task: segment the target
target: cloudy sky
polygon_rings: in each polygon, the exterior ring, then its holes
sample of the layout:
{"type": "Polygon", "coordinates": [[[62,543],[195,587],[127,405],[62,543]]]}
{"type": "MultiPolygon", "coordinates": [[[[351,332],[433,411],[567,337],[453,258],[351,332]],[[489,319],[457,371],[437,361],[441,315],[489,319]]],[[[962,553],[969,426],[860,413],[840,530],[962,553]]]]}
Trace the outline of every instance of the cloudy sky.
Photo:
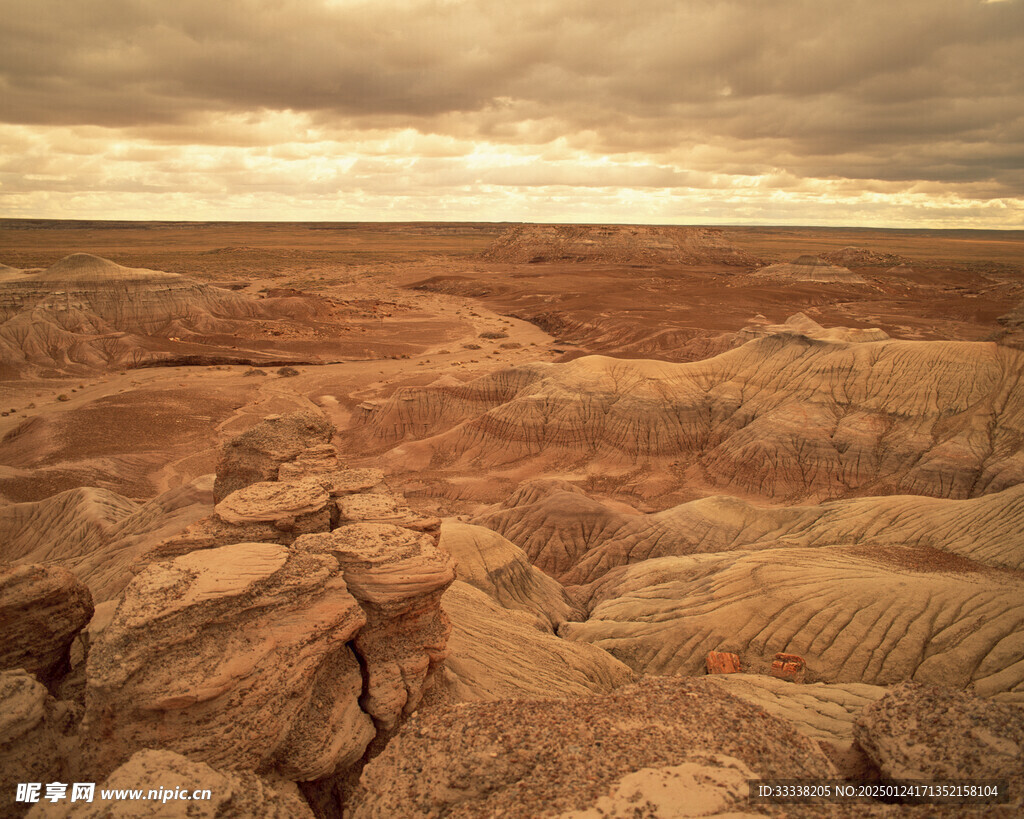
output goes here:
{"type": "Polygon", "coordinates": [[[1024,0],[321,0],[0,0],[0,216],[134,219],[443,220],[671,223],[854,224],[898,227],[1024,227],[1024,0]]]}

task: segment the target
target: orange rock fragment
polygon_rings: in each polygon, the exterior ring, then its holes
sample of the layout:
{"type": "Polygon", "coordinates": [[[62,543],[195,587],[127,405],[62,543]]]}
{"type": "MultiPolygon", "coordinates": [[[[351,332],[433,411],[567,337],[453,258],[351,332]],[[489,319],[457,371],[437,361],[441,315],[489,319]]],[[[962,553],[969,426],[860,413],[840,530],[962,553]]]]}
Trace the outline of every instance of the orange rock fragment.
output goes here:
{"type": "Polygon", "coordinates": [[[770,671],[772,676],[797,683],[804,683],[806,667],[804,659],[798,655],[785,653],[776,653],[770,671]]]}
{"type": "Polygon", "coordinates": [[[737,673],[741,671],[741,667],[739,657],[735,653],[710,651],[707,656],[706,661],[706,669],[708,674],[722,674],[737,673]]]}

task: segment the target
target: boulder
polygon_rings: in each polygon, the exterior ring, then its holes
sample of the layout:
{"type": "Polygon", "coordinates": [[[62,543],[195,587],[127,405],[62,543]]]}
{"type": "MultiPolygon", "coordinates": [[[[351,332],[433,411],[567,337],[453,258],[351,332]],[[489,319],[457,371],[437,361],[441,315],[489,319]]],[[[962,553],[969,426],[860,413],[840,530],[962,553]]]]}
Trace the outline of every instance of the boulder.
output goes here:
{"type": "Polygon", "coordinates": [[[380,728],[391,730],[417,707],[432,675],[445,658],[450,624],[440,605],[441,596],[455,578],[454,565],[450,555],[436,545],[432,537],[390,524],[365,523],[343,526],[329,533],[305,535],[294,541],[295,552],[332,556],[340,565],[347,587],[365,611],[366,623],[353,642],[369,678],[361,703],[380,728]]]}
{"type": "Polygon", "coordinates": [[[47,685],[54,686],[69,669],[70,647],[76,635],[89,621],[93,613],[93,601],[89,589],[67,570],[57,566],[27,564],[0,568],[0,631],[4,636],[0,649],[0,668],[22,668],[35,675],[47,685]]]}
{"type": "Polygon", "coordinates": [[[290,551],[278,544],[240,543],[191,553],[144,569],[128,586],[110,624],[97,637],[88,657],[84,750],[89,774],[102,777],[142,748],[164,748],[220,768],[276,773],[299,782],[331,775],[358,759],[374,735],[373,725],[357,704],[363,685],[359,664],[348,644],[367,621],[361,607],[347,589],[337,562],[329,555],[290,551]]]}
{"type": "Polygon", "coordinates": [[[334,427],[324,415],[309,411],[301,411],[282,416],[271,416],[225,444],[216,468],[214,490],[215,502],[219,502],[235,491],[253,483],[276,480],[281,464],[292,460],[311,447],[329,443],[335,432],[334,427]]]}
{"type": "Polygon", "coordinates": [[[854,725],[855,739],[877,765],[885,779],[948,780],[1003,780],[1008,781],[1011,797],[1019,809],[1024,803],[1024,710],[1016,706],[991,702],[963,691],[914,682],[906,682],[896,687],[861,712],[854,725]]]}
{"type": "Polygon", "coordinates": [[[0,671],[0,790],[4,801],[0,816],[20,816],[30,805],[19,806],[13,803],[18,783],[67,781],[69,757],[73,750],[72,730],[75,716],[74,709],[67,703],[55,700],[41,683],[23,669],[0,671]]]}
{"type": "Polygon", "coordinates": [[[771,664],[770,673],[773,677],[797,683],[803,683],[806,675],[806,664],[803,658],[798,655],[786,653],[776,653],[771,664]]]}
{"type": "Polygon", "coordinates": [[[254,816],[270,819],[313,819],[314,815],[294,784],[285,780],[268,780],[248,771],[219,771],[202,762],[197,762],[167,750],[141,750],[114,771],[96,790],[93,801],[70,801],[70,788],[68,799],[55,803],[39,803],[29,814],[30,819],[134,819],[140,816],[171,819],[184,816],[206,819],[247,819],[254,816]],[[148,796],[152,790],[157,793],[153,800],[104,799],[101,794],[106,790],[140,790],[148,796]]]}
{"type": "MultiPolygon", "coordinates": [[[[691,783],[677,794],[683,804],[712,787],[716,801],[727,812],[752,807],[738,783],[738,776],[801,779],[834,779],[836,771],[817,746],[784,721],[734,697],[706,679],[650,678],[605,695],[564,700],[519,700],[464,704],[417,714],[405,724],[386,749],[366,766],[347,815],[357,819],[388,816],[416,817],[549,816],[588,809],[622,792],[623,778],[642,770],[687,767],[667,774],[691,783]],[[696,791],[698,771],[708,768],[718,771],[696,791]]],[[[650,816],[656,814],[637,812],[628,815],[650,816]]]]}
{"type": "Polygon", "coordinates": [[[708,675],[721,674],[731,674],[738,673],[742,670],[739,658],[735,653],[725,652],[711,651],[707,653],[706,662],[706,670],[708,675]]]}

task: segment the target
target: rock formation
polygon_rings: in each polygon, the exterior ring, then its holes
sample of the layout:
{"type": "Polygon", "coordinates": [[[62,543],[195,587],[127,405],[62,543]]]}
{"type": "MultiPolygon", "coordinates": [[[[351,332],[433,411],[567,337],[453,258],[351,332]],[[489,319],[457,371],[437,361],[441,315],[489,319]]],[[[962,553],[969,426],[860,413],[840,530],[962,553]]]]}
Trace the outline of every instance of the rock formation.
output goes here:
{"type": "Polygon", "coordinates": [[[280,545],[243,543],[192,553],[146,568],[129,584],[111,622],[91,647],[87,671],[88,683],[83,731],[89,769],[103,776],[145,747],[165,748],[218,767],[276,773],[301,782],[328,776],[359,759],[375,733],[369,718],[358,706],[363,683],[358,661],[348,644],[367,621],[359,603],[348,591],[337,560],[328,555],[289,551],[280,545]]]}
{"type": "Polygon", "coordinates": [[[747,806],[747,777],[831,778],[836,771],[815,743],[786,723],[704,681],[654,677],[605,695],[568,700],[524,700],[464,705],[412,718],[382,754],[366,766],[350,813],[356,819],[400,815],[410,817],[530,816],[551,815],[588,809],[638,784],[623,778],[651,768],[667,779],[700,777],[707,791],[700,794],[717,810],[738,812],[747,806]]]}
{"type": "Polygon", "coordinates": [[[416,709],[429,680],[445,657],[450,624],[440,605],[441,595],[456,577],[451,556],[436,545],[432,537],[390,524],[360,523],[342,526],[328,534],[309,534],[296,539],[294,551],[332,555],[339,563],[346,585],[365,613],[366,621],[353,642],[367,676],[365,690],[360,702],[382,730],[389,731],[416,709]]]}
{"type": "Polygon", "coordinates": [[[616,567],[658,557],[792,546],[847,545],[884,553],[892,548],[909,545],[959,556],[993,568],[1024,569],[1024,557],[1019,534],[1024,526],[1024,487],[1017,486],[981,497],[959,501],[903,495],[845,500],[814,506],[764,507],[726,496],[712,496],[647,515],[590,497],[577,487],[564,481],[538,480],[525,482],[505,501],[476,517],[475,522],[499,532],[522,548],[532,563],[567,585],[591,584],[616,567]]]}
{"type": "Polygon", "coordinates": [[[1021,702],[1024,691],[1024,657],[1017,635],[1024,618],[1024,601],[1018,571],[996,569],[933,549],[892,545],[884,549],[852,546],[791,547],[779,544],[776,548],[650,559],[613,570],[583,592],[591,597],[589,620],[562,626],[563,636],[599,645],[638,671],[656,674],[701,674],[708,650],[736,652],[746,669],[766,674],[777,651],[803,656],[809,681],[891,684],[911,679],[956,687],[972,686],[981,694],[1010,702],[1021,702]]]}
{"type": "Polygon", "coordinates": [[[984,781],[1001,780],[1009,786],[1010,800],[1007,816],[1020,811],[1024,805],[1024,711],[1017,707],[990,702],[967,693],[914,682],[898,686],[862,711],[856,720],[854,728],[857,741],[877,765],[885,779],[939,781],[984,781]]]}
{"type": "Polygon", "coordinates": [[[487,261],[519,264],[536,263],[580,263],[642,265],[698,265],[702,264],[745,265],[756,263],[756,259],[726,242],[722,231],[713,228],[663,226],[602,225],[520,225],[510,228],[482,255],[487,261]]]}
{"type": "MultiPolygon", "coordinates": [[[[3,806],[0,811],[5,816],[21,816],[30,805],[20,806],[14,803],[17,785],[21,783],[67,781],[70,771],[70,759],[74,753],[73,728],[76,716],[73,707],[68,703],[55,700],[35,677],[22,669],[0,671],[0,791],[3,795],[3,806]]],[[[11,634],[5,629],[5,637],[11,634]]]]}
{"type": "Polygon", "coordinates": [[[108,490],[88,487],[61,492],[42,501],[0,506],[0,531],[4,536],[0,544],[0,560],[16,563],[38,563],[58,565],[71,570],[90,589],[96,603],[116,597],[131,578],[134,562],[172,535],[207,513],[212,500],[211,481],[199,479],[189,484],[163,493],[149,501],[141,504],[108,490]]]}
{"type": "Polygon", "coordinates": [[[858,285],[866,285],[868,280],[846,267],[824,261],[818,257],[805,255],[798,258],[791,263],[772,264],[758,269],[748,274],[748,281],[764,281],[782,284],[791,283],[804,283],[858,285]]]}
{"type": "Polygon", "coordinates": [[[549,631],[548,621],[522,611],[507,609],[486,593],[462,581],[455,581],[442,598],[442,606],[453,624],[444,672],[446,687],[455,701],[471,701],[543,697],[571,698],[583,695],[609,692],[634,680],[634,674],[626,665],[595,645],[561,639],[549,631]]]}
{"type": "Polygon", "coordinates": [[[908,260],[897,254],[880,252],[857,246],[847,246],[838,250],[821,253],[818,258],[826,262],[847,267],[858,267],[883,266],[888,267],[903,264],[908,260]]]}
{"type": "Polygon", "coordinates": [[[446,521],[441,528],[441,544],[456,560],[458,579],[481,590],[506,609],[528,612],[546,623],[553,632],[566,619],[579,619],[582,614],[569,598],[561,584],[532,565],[527,556],[520,548],[492,530],[455,521],[446,521]]]}
{"type": "Polygon", "coordinates": [[[35,675],[44,683],[54,687],[69,669],[69,654],[72,641],[93,615],[93,601],[89,590],[68,570],[56,566],[24,565],[0,567],[0,630],[4,635],[0,650],[0,669],[22,668],[35,675]]]}
{"type": "Polygon", "coordinates": [[[262,317],[266,312],[257,300],[174,274],[127,267],[87,254],[73,254],[39,273],[0,280],[0,366],[14,373],[32,368],[70,370],[132,365],[169,357],[169,352],[151,349],[146,339],[229,333],[240,323],[262,317]]]}
{"type": "Polygon", "coordinates": [[[261,778],[250,771],[221,771],[167,750],[141,750],[116,769],[98,786],[92,802],[66,800],[55,803],[40,803],[27,815],[32,819],[133,819],[140,815],[140,801],[145,805],[146,815],[155,817],[188,816],[216,817],[224,819],[250,819],[255,816],[270,819],[313,819],[314,814],[294,784],[286,780],[261,778]],[[102,798],[105,790],[123,791],[139,790],[147,797],[145,801],[122,798],[102,798]],[[157,791],[151,801],[148,797],[151,791],[157,791]]]}
{"type": "Polygon", "coordinates": [[[678,487],[707,494],[716,489],[783,501],[900,493],[962,498],[990,493],[1024,481],[1024,452],[1017,441],[1024,426],[1024,385],[1017,376],[1024,367],[1022,353],[990,343],[912,342],[893,340],[859,343],[832,343],[789,333],[758,339],[707,361],[678,364],[590,356],[559,364],[530,364],[502,370],[458,386],[447,384],[400,389],[367,417],[363,434],[379,446],[392,446],[387,460],[396,469],[460,469],[471,463],[543,474],[571,463],[598,481],[614,482],[618,490],[657,498],[678,487]]]}
{"type": "MultiPolygon", "coordinates": [[[[317,463],[324,463],[324,451],[314,449],[319,445],[329,444],[335,432],[334,428],[322,413],[302,411],[282,416],[271,416],[229,441],[223,449],[216,471],[214,498],[218,503],[235,491],[257,482],[278,480],[281,464],[303,456],[306,460],[299,463],[306,465],[314,458],[306,452],[312,448],[318,454],[317,463]]],[[[338,468],[335,452],[332,467],[338,468]]]]}

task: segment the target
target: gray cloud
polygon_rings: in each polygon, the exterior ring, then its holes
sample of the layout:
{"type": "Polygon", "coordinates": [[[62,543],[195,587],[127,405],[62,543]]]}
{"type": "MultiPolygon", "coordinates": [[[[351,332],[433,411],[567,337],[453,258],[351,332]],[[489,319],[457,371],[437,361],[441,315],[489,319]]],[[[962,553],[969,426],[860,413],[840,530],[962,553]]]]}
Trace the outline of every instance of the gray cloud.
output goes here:
{"type": "MultiPolygon", "coordinates": [[[[587,0],[424,0],[310,3],[305,0],[176,0],[90,0],[5,0],[0,39],[0,121],[23,126],[109,129],[110,136],[164,145],[270,146],[316,139],[371,140],[396,127],[436,135],[438,151],[456,156],[462,140],[544,149],[553,144],[584,153],[622,157],[623,167],[595,173],[554,163],[464,175],[474,183],[519,186],[703,186],[706,175],[717,173],[960,185],[966,197],[1024,197],[1024,1],[861,0],[853,3],[806,0],[650,0],[633,4],[587,0]],[[307,135],[267,124],[274,112],[286,113],[310,129],[307,135]],[[633,158],[651,166],[630,173],[633,158]]],[[[46,175],[47,159],[36,152],[36,175],[46,175]]],[[[160,147],[149,156],[159,171],[160,147]]]]}

